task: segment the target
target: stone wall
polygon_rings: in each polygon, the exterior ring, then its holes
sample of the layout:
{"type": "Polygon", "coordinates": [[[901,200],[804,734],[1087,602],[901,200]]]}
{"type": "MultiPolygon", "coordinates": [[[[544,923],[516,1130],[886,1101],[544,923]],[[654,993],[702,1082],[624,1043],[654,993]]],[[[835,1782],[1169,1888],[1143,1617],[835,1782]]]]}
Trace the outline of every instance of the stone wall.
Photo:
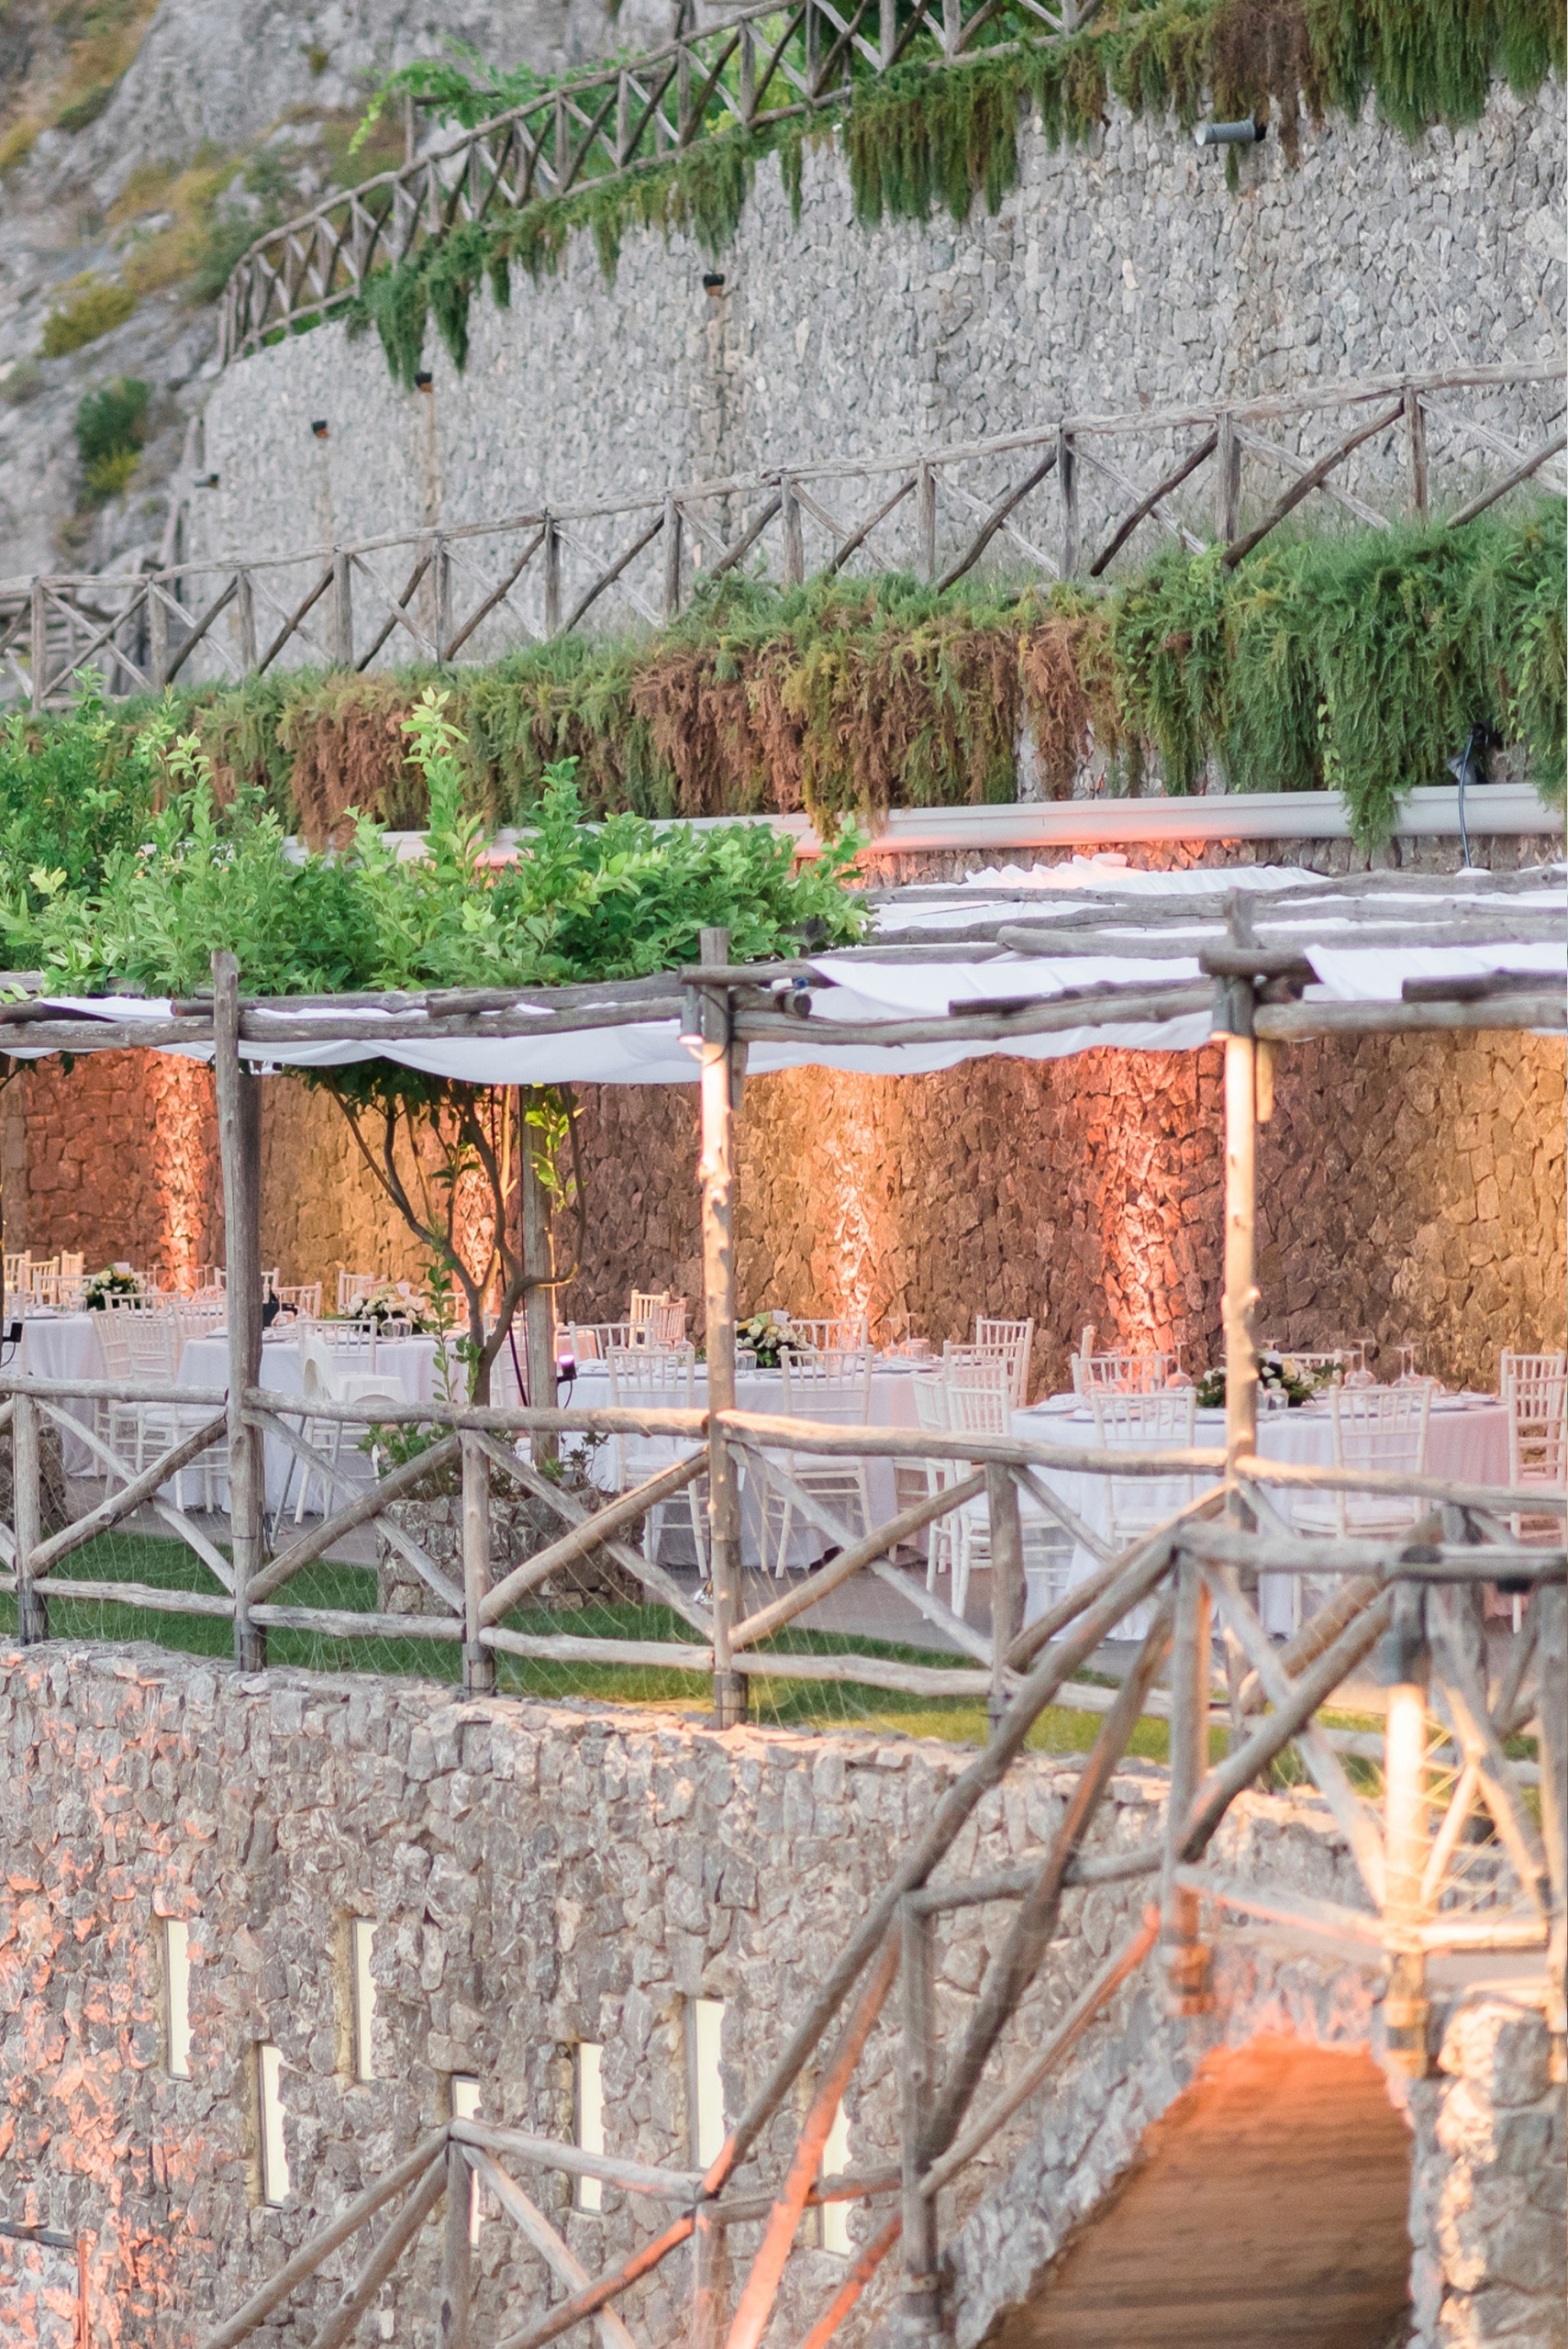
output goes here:
{"type": "MultiPolygon", "coordinates": [[[[607,2149],[649,2163],[690,2163],[685,2001],[722,1998],[724,2102],[734,2118],[895,1857],[969,1757],[928,1741],[710,1730],[673,1715],[460,1698],[419,1685],[277,1672],[253,1676],[162,1652],[51,1648],[0,1654],[0,2209],[78,2242],[95,2349],[183,2349],[448,2110],[453,2076],[477,2079],[485,2116],[570,2139],[573,2046],[602,2045],[607,2149]],[[281,2207],[261,2201],[252,2078],[260,2043],[280,2049],[290,2189],[281,2207]],[[169,2076],[163,2025],[161,1918],[186,1920],[191,1957],[191,2076],[169,2076]],[[353,2078],[348,2016],[348,1921],[373,1922],[373,2079],[353,2078]]],[[[1364,1965],[1306,1956],[1262,1935],[1220,1943],[1218,2015],[1184,2032],[1160,2020],[1150,1983],[1135,1976],[1054,2087],[971,2171],[950,2217],[959,2349],[972,2349],[998,2307],[1029,2292],[1070,2230],[1127,2170],[1143,2129],[1191,2081],[1209,2047],[1276,2032],[1344,2047],[1376,2044],[1375,1986],[1364,1965]]],[[[1537,2009],[1491,1994],[1450,2014],[1439,2076],[1413,2094],[1413,2234],[1421,2349],[1496,2340],[1561,2342],[1562,2132],[1537,2009]]],[[[1244,1797],[1216,1851],[1225,1872],[1360,1905],[1352,1865],[1324,1809],[1306,1797],[1244,1797]]],[[[1125,1885],[1068,1894],[1062,1931],[981,2097],[1070,2001],[1137,1913],[1144,1890],[1125,1885]]],[[[1029,1753],[981,1807],[951,1855],[956,1874],[1013,1865],[1053,1832],[1076,1765],[1029,1753]]],[[[973,1908],[943,1914],[938,1939],[938,2035],[955,2045],[1006,1919],[973,1908]]],[[[531,2185],[591,2271],[610,2265],[662,2221],[607,2191],[602,2214],[569,2210],[560,2178],[531,2185]]],[[[897,2142],[891,2039],[881,2025],[848,2099],[851,2161],[875,2167],[897,2142]]],[[[480,2335],[545,2291],[517,2237],[492,2214],[478,2252],[480,2335]]],[[[1164,1774],[1135,1762],[1116,1776],[1091,1848],[1132,1846],[1157,1831],[1164,1774]]],[[[679,2254],[625,2308],[639,2335],[662,2349],[683,2332],[689,2276],[679,2254]]],[[[797,2263],[769,2340],[784,2349],[842,2280],[843,2260],[819,2249],[797,2263]]],[[[305,2347],[354,2255],[350,2250],[268,2328],[269,2343],[305,2347]]],[[[381,2303],[418,2329],[434,2283],[435,2228],[381,2303]]],[[[751,2176],[777,2175],[796,2112],[774,2123],[751,2176]]],[[[854,2349],[887,2301],[886,2278],[844,2334],[854,2349]]]]}
{"type": "MultiPolygon", "coordinates": [[[[1304,129],[1297,168],[1273,138],[1240,161],[1240,192],[1228,191],[1223,162],[1163,116],[1134,120],[1118,106],[1091,149],[1052,153],[1033,126],[1020,127],[1020,182],[996,217],[856,226],[844,161],[831,139],[806,149],[798,226],[773,161],[762,165],[733,245],[716,265],[689,236],[628,232],[613,287],[604,284],[591,234],[573,238],[557,276],[535,286],[517,272],[508,309],[475,295],[467,371],[460,376],[430,328],[428,392],[395,386],[376,340],[332,325],[233,364],[212,392],[198,470],[217,476],[189,506],[192,552],[273,551],[607,498],[820,459],[845,460],[1000,434],[1062,413],[1122,413],[1421,369],[1554,356],[1561,346],[1563,293],[1558,227],[1564,159],[1562,97],[1551,85],[1529,103],[1498,88],[1480,122],[1406,143],[1374,116],[1304,129]]],[[[1367,446],[1340,478],[1373,495],[1402,496],[1402,453],[1392,438],[1367,446]]],[[[973,535],[973,511],[942,493],[938,532],[944,551],[973,535]]],[[[1538,396],[1500,405],[1493,419],[1533,445],[1538,396]]],[[[879,562],[910,559],[909,504],[875,542],[879,562]]],[[[1053,483],[1020,512],[1026,533],[1056,532],[1053,483]]],[[[662,553],[657,546],[626,577],[657,601],[662,553]]],[[[692,525],[711,553],[740,523],[727,512],[692,525]]],[[[1081,467],[1084,532],[1094,532],[1105,485],[1081,467]]],[[[595,550],[621,545],[614,523],[584,523],[575,534],[595,550]]],[[[528,573],[512,600],[535,629],[542,590],[528,573]]],[[[267,576],[281,611],[296,600],[293,573],[267,576]]],[[[1248,470],[1246,495],[1274,497],[1279,477],[1248,470]]],[[[567,550],[567,595],[593,559],[567,550]]],[[[807,518],[807,564],[828,545],[807,518]]],[[[982,469],[963,478],[975,495],[993,485],[982,469]]],[[[1127,462],[1158,465],[1161,442],[1127,462]]],[[[482,631],[465,658],[495,649],[482,631]]]]}
{"type": "MultiPolygon", "coordinates": [[[[977,1311],[1036,1319],[1035,1386],[1060,1388],[1082,1327],[1093,1321],[1104,1339],[1184,1346],[1187,1362],[1205,1364],[1217,1346],[1221,1264],[1219,1052],[1091,1053],[1048,1064],[999,1057],[932,1076],[892,1080],[805,1070],[748,1082],[740,1123],[737,1279],[743,1308],[868,1312],[879,1335],[963,1336],[977,1311]]],[[[1495,1384],[1498,1347],[1562,1344],[1567,1287],[1562,1044],[1528,1036],[1478,1034],[1314,1042],[1293,1048],[1279,1065],[1274,1118],[1260,1137],[1260,1335],[1304,1347],[1368,1333],[1385,1347],[1415,1342],[1422,1365],[1453,1384],[1495,1384]]],[[[17,1081],[27,1091],[27,1189],[13,1170],[5,1210],[8,1245],[179,1266],[222,1251],[207,1073],[156,1055],[81,1061],[68,1078],[50,1062],[17,1081]]],[[[581,1097],[590,1225],[585,1268],[561,1297],[563,1319],[618,1317],[631,1287],[669,1284],[702,1314],[695,1093],[685,1088],[585,1088],[581,1097]]],[[[263,1260],[292,1281],[324,1277],[330,1306],[339,1267],[415,1276],[420,1252],[363,1168],[339,1114],[324,1097],[280,1077],[264,1080],[263,1260]]]]}

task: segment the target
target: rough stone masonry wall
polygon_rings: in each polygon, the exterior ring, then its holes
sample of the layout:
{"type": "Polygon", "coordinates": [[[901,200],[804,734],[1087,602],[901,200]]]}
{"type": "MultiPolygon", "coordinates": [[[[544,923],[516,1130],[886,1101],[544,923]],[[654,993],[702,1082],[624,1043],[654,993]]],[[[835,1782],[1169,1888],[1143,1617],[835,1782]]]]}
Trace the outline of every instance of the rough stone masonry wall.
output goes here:
{"type": "MultiPolygon", "coordinates": [[[[726,2111],[736,2115],[895,1856],[969,1758],[930,1742],[713,1730],[675,1716],[462,1699],[418,1685],[279,1672],[253,1676],[158,1651],[51,1647],[0,1655],[0,2210],[78,2241],[94,2349],[183,2349],[449,2110],[452,2076],[476,2078],[486,2116],[571,2139],[573,2046],[602,2044],[608,2150],[665,2165],[691,2161],[684,2002],[723,1998],[726,2111]],[[257,2043],[280,2048],[291,2189],[282,2208],[261,2202],[253,2082],[257,2043]],[[162,1917],[187,1920],[192,1961],[190,2077],[167,2074],[161,1966],[162,1917]],[[345,1946],[350,1919],[373,1920],[374,2080],[350,2077],[345,1946]]],[[[1149,1985],[1135,1978],[1051,2095],[996,2140],[948,2215],[960,2349],[972,2349],[998,2304],[1027,2292],[1072,2221],[1096,2204],[1212,2043],[1269,2031],[1364,2048],[1375,2038],[1374,1987],[1365,1969],[1270,1953],[1266,1938],[1243,1953],[1221,1944],[1221,2015],[1184,2037],[1158,2020],[1149,1985]]],[[[1538,2014],[1451,2021],[1440,2076],[1411,2099],[1421,2349],[1503,2338],[1548,2345],[1562,2296],[1562,2101],[1546,2082],[1538,2014]]],[[[1315,1799],[1249,1795],[1231,1812],[1217,1852],[1225,1873],[1357,1904],[1355,1873],[1337,1831],[1315,1799]]],[[[981,2098],[1061,2014],[1146,1898],[1137,1884],[1068,1894],[1061,1936],[981,2098]]],[[[955,1875],[1010,1865],[1052,1834],[1076,1766],[1027,1754],[979,1809],[951,1857],[955,1875]]],[[[978,1908],[946,1913],[937,1940],[939,2033],[950,2046],[965,2026],[1006,1915],[978,1908]]],[[[589,2269],[609,2266],[663,2220],[608,2191],[602,2215],[569,2210],[560,2179],[529,2181],[589,2269]]],[[[891,2040],[880,2025],[848,2099],[851,2162],[876,2167],[897,2143],[891,2040]]],[[[491,2215],[478,2250],[480,2337],[547,2297],[539,2272],[491,2215]]],[[[1114,1779],[1091,1847],[1135,1845],[1156,1832],[1164,1774],[1132,1763],[1114,1779]]],[[[795,2342],[843,2277],[842,2259],[817,2250],[795,2265],[769,2343],[795,2342]]],[[[626,2314],[654,2349],[682,2335],[689,2281],[682,2254],[634,2295],[626,2314]]],[[[267,2327],[269,2349],[308,2343],[355,2255],[351,2248],[267,2327]]],[[[378,2311],[419,2329],[434,2284],[434,2228],[378,2311]]],[[[752,2177],[780,2173],[795,2110],[773,2124],[752,2177]]],[[[886,2300],[886,2280],[844,2336],[854,2349],[886,2300]]]]}
{"type": "MultiPolygon", "coordinates": [[[[749,1082],[740,1123],[738,1280],[742,1308],[868,1312],[880,1335],[963,1336],[977,1311],[1036,1319],[1035,1385],[1058,1387],[1085,1321],[1109,1339],[1184,1345],[1188,1362],[1206,1363],[1217,1340],[1220,1273],[1219,1054],[1089,1053],[1051,1064],[1000,1058],[920,1078],[883,1079],[806,1070],[749,1082]]],[[[1260,1150],[1260,1334],[1302,1347],[1369,1333],[1384,1345],[1416,1342],[1424,1366],[1455,1385],[1495,1383],[1497,1348],[1562,1344],[1566,1289],[1563,1049],[1551,1039],[1478,1035],[1307,1043],[1284,1056],[1260,1150]]],[[[26,1189],[13,1166],[5,1207],[7,1245],[166,1264],[210,1260],[222,1247],[207,1073],[152,1054],[79,1061],[68,1078],[51,1062],[26,1077],[26,1189]]],[[[686,1088],[585,1088],[583,1131],[591,1215],[585,1270],[560,1298],[562,1317],[589,1320],[621,1315],[630,1287],[669,1284],[702,1314],[695,1095],[686,1088]]],[[[339,1267],[416,1275],[419,1251],[365,1173],[337,1109],[294,1081],[264,1080],[262,1259],[292,1281],[324,1277],[330,1306],[339,1267]]]]}
{"type": "MultiPolygon", "coordinates": [[[[1052,154],[1033,127],[1021,126],[1020,180],[996,217],[855,226],[845,162],[831,140],[806,150],[799,226],[773,161],[762,165],[715,293],[702,285],[716,265],[689,237],[628,233],[613,287],[603,283],[591,235],[574,236],[557,276],[535,286],[517,272],[508,310],[475,295],[467,373],[458,373],[430,328],[428,393],[395,387],[373,332],[356,341],[334,324],[231,365],[207,405],[200,470],[217,477],[189,507],[192,552],[272,551],[530,511],[821,459],[843,460],[1004,433],[1062,413],[1120,413],[1414,370],[1557,355],[1564,300],[1559,225],[1564,148],[1562,95],[1551,84],[1529,103],[1498,87],[1482,120],[1457,131],[1435,127],[1411,147],[1367,110],[1304,132],[1298,169],[1272,138],[1242,160],[1240,193],[1227,190],[1223,163],[1163,116],[1133,120],[1118,106],[1093,148],[1052,154]]],[[[1370,494],[1400,494],[1400,450],[1379,442],[1340,476],[1370,494]]],[[[973,512],[942,495],[939,526],[943,549],[973,534],[973,512]]],[[[877,541],[879,561],[909,558],[903,515],[877,541]]],[[[1522,441],[1538,441],[1533,394],[1510,417],[1522,441]]],[[[658,546],[628,577],[657,596],[658,546]]],[[[265,580],[284,611],[297,598],[292,573],[265,580]]],[[[513,598],[537,628],[532,573],[513,598]]],[[[617,526],[588,523],[576,534],[597,548],[617,526]]],[[[1080,494],[1093,505],[1102,492],[1085,473],[1080,494]]]]}

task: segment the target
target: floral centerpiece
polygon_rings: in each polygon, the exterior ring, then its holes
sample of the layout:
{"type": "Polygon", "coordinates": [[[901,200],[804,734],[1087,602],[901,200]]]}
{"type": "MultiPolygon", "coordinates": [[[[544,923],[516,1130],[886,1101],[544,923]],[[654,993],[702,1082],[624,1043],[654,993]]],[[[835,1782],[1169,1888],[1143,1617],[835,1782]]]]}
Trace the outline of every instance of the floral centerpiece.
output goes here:
{"type": "Polygon", "coordinates": [[[84,1288],[83,1300],[85,1310],[107,1310],[110,1298],[117,1297],[137,1297],[139,1293],[139,1284],[134,1274],[107,1266],[89,1280],[84,1288]]]}
{"type": "Polygon", "coordinates": [[[382,1327],[392,1321],[406,1323],[410,1331],[418,1335],[436,1332],[438,1325],[428,1311],[424,1302],[389,1284],[383,1284],[363,1296],[352,1299],[339,1319],[350,1321],[373,1320],[382,1327]]]}
{"type": "MultiPolygon", "coordinates": [[[[1268,1393],[1284,1396],[1287,1408],[1299,1408],[1307,1402],[1332,1380],[1332,1371],[1315,1371],[1297,1363],[1294,1358],[1273,1351],[1261,1353],[1257,1358],[1259,1386],[1268,1393]]],[[[1207,1371],[1198,1382],[1195,1399],[1198,1408],[1222,1408],[1226,1402],[1226,1374],[1223,1364],[1207,1371]]]]}
{"type": "Polygon", "coordinates": [[[808,1334],[793,1324],[789,1314],[782,1309],[762,1311],[737,1323],[736,1346],[751,1353],[759,1368],[778,1368],[785,1355],[801,1354],[816,1351],[808,1334]]]}

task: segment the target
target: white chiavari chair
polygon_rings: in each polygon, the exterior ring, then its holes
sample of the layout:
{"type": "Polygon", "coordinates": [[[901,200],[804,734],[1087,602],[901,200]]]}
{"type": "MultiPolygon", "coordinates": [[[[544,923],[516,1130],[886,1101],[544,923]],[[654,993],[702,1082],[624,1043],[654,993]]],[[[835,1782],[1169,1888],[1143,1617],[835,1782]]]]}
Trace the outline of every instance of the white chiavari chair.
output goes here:
{"type": "Polygon", "coordinates": [[[382,1289],[393,1285],[380,1273],[343,1270],[338,1275],[337,1290],[337,1311],[339,1316],[346,1316],[353,1305],[366,1300],[382,1289]]]}
{"type": "MultiPolygon", "coordinates": [[[[942,1459],[931,1458],[895,1465],[895,1496],[901,1508],[918,1497],[932,1497],[948,1488],[960,1474],[952,1463],[942,1459]],[[917,1490],[898,1489],[897,1468],[919,1479],[917,1490]]],[[[949,1433],[951,1425],[946,1376],[937,1374],[917,1374],[912,1382],[917,1426],[924,1431],[949,1433]]],[[[927,1588],[934,1591],[939,1575],[952,1571],[957,1538],[954,1519],[949,1517],[934,1520],[927,1530],[927,1588]]]]}
{"type": "Polygon", "coordinates": [[[1146,1394],[1164,1389],[1176,1364],[1172,1352],[1150,1351],[1087,1354],[1081,1353],[1072,1357],[1071,1364],[1074,1393],[1088,1400],[1097,1394],[1123,1393],[1146,1394]]]}
{"type": "MultiPolygon", "coordinates": [[[[781,1416],[833,1425],[864,1425],[870,1417],[871,1358],[863,1352],[794,1355],[786,1352],[781,1358],[781,1416]]],[[[789,1452],[780,1464],[800,1489],[836,1511],[851,1509],[859,1517],[859,1532],[869,1531],[872,1521],[866,1463],[862,1456],[842,1459],[789,1452]]],[[[760,1515],[762,1564],[768,1564],[772,1526],[776,1513],[779,1529],[772,1570],[780,1576],[787,1570],[790,1538],[800,1511],[790,1492],[774,1486],[764,1468],[761,1477],[760,1515]]]]}
{"type": "Polygon", "coordinates": [[[976,1315],[973,1344],[979,1353],[999,1352],[1007,1363],[1011,1375],[1011,1400],[1015,1409],[1027,1407],[1030,1359],[1035,1324],[1032,1318],[1021,1320],[1002,1319],[976,1315]]]}
{"type": "MultiPolygon", "coordinates": [[[[606,1354],[611,1407],[643,1411],[695,1408],[695,1362],[694,1346],[662,1347],[635,1344],[611,1347],[606,1354]]],[[[631,1433],[614,1437],[614,1476],[619,1490],[642,1482],[692,1453],[694,1442],[673,1437],[631,1433]]],[[[668,1510],[684,1505],[688,1510],[699,1574],[706,1580],[708,1571],[706,1531],[706,1478],[699,1476],[685,1487],[684,1494],[659,1503],[648,1511],[645,1554],[657,1564],[668,1510]]]]}
{"type": "Polygon", "coordinates": [[[321,1318],[323,1284],[318,1281],[312,1283],[277,1286],[273,1291],[282,1308],[286,1311],[292,1311],[297,1319],[316,1321],[321,1318]]]}
{"type": "MultiPolygon", "coordinates": [[[[1329,1393],[1335,1467],[1418,1475],[1425,1474],[1432,1388],[1428,1382],[1410,1386],[1332,1387],[1329,1393]]],[[[1426,1506],[1414,1497],[1376,1493],[1300,1493],[1290,1498],[1290,1516],[1298,1531],[1373,1537],[1405,1531],[1426,1506]]]]}
{"type": "MultiPolygon", "coordinates": [[[[1012,1414],[1010,1366],[1001,1353],[960,1350],[943,1355],[942,1380],[946,1394],[949,1430],[952,1434],[1004,1437],[1011,1433],[1012,1414]]],[[[984,1497],[976,1497],[959,1512],[952,1563],[952,1608],[961,1618],[965,1614],[970,1577],[975,1566],[988,1566],[991,1556],[989,1514],[984,1497]]],[[[969,1463],[953,1464],[950,1479],[959,1481],[971,1473],[969,1463]]]]}
{"type": "Polygon", "coordinates": [[[621,1321],[595,1324],[570,1323],[566,1328],[573,1361],[580,1365],[589,1362],[605,1362],[613,1349],[627,1349],[630,1341],[630,1323],[621,1321]]]}
{"type": "MultiPolygon", "coordinates": [[[[1568,1465],[1568,1442],[1565,1438],[1565,1413],[1568,1409],[1568,1357],[1562,1353],[1528,1354],[1504,1350],[1499,1362],[1501,1397],[1508,1412],[1509,1484],[1516,1488],[1538,1487],[1561,1493],[1568,1465]]],[[[1522,1537],[1526,1519],[1517,1512],[1511,1522],[1516,1538],[1522,1537]]]]}
{"type": "MultiPolygon", "coordinates": [[[[1193,1445],[1195,1411],[1195,1388],[1190,1387],[1140,1391],[1090,1389],[1089,1398],[1095,1419],[1097,1443],[1107,1449],[1161,1451],[1187,1449],[1193,1445]]],[[[1171,1478],[1106,1477],[1106,1538],[1118,1548],[1151,1531],[1194,1497],[1194,1477],[1178,1472],[1171,1478]]]]}

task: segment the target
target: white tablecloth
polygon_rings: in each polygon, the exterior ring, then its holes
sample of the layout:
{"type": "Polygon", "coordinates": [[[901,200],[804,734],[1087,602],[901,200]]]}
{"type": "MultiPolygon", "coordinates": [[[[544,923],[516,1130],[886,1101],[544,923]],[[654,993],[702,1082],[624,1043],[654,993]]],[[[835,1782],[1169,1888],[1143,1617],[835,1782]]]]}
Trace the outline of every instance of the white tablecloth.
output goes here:
{"type": "MultiPolygon", "coordinates": [[[[1444,1397],[1435,1399],[1429,1424],[1427,1470],[1435,1476],[1499,1485],[1507,1482],[1509,1414],[1498,1399],[1444,1397]]],[[[1258,1448],[1262,1457],[1301,1465],[1329,1466],[1333,1457],[1333,1424],[1328,1408],[1308,1405],[1297,1409],[1260,1413],[1258,1448]]],[[[1073,1397],[1056,1397],[1014,1416],[1015,1433],[1057,1443],[1091,1444],[1095,1442],[1093,1414],[1073,1397]]],[[[1053,1469],[1036,1472],[1094,1531],[1105,1535],[1109,1525],[1109,1486],[1104,1476],[1053,1469]]],[[[1166,1515],[1211,1487],[1218,1478],[1138,1479],[1140,1503],[1166,1515]]],[[[1292,1629],[1294,1597],[1290,1576],[1263,1576],[1261,1603],[1267,1629],[1286,1633],[1292,1629]]],[[[1224,1446],[1224,1410],[1197,1412],[1194,1442],[1203,1448],[1224,1446]]],[[[1098,1563],[1082,1544],[1074,1546],[1069,1572],[1069,1585],[1085,1577],[1098,1563]]],[[[1292,1518],[1290,1495],[1282,1489],[1273,1496],[1283,1516],[1292,1518]]]]}
{"type": "MultiPolygon", "coordinates": [[[[19,1370],[26,1375],[61,1380],[95,1380],[106,1377],[106,1367],[96,1334],[100,1315],[85,1312],[25,1318],[19,1370]]],[[[66,1434],[62,1442],[63,1466],[68,1475],[83,1476],[101,1473],[101,1466],[87,1445],[66,1434]]],[[[94,1425],[95,1407],[90,1400],[63,1406],[70,1416],[87,1427],[94,1425]]]]}

